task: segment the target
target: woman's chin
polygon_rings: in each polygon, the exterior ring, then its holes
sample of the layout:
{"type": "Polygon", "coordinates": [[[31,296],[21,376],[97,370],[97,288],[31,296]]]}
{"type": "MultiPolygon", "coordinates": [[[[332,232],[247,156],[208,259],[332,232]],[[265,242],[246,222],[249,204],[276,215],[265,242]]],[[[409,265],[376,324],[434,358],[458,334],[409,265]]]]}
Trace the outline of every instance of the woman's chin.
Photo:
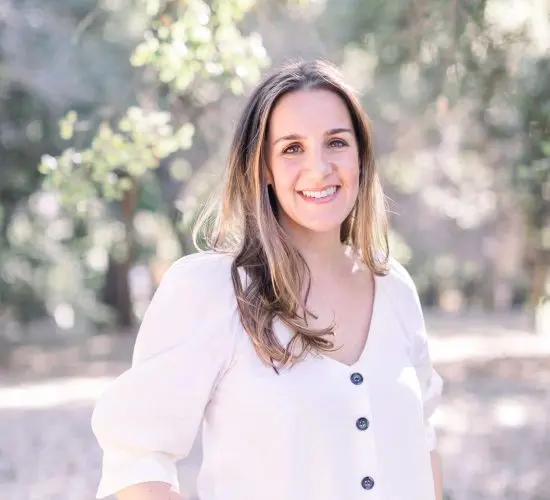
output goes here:
{"type": "Polygon", "coordinates": [[[340,232],[341,225],[345,219],[329,220],[307,220],[299,221],[295,222],[295,229],[310,233],[327,234],[333,233],[338,236],[340,232]]]}
{"type": "Polygon", "coordinates": [[[325,213],[318,213],[314,215],[307,213],[301,213],[295,212],[291,215],[281,211],[282,215],[280,222],[283,228],[290,233],[329,234],[333,233],[339,240],[341,227],[343,223],[349,215],[349,211],[339,210],[333,210],[331,211],[322,211],[325,213]]]}

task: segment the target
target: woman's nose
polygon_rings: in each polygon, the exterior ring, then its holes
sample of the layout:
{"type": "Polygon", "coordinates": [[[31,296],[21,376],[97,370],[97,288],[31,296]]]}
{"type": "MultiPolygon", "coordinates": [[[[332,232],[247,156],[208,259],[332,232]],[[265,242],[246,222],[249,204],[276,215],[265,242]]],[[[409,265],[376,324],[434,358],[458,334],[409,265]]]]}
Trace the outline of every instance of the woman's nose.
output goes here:
{"type": "Polygon", "coordinates": [[[318,175],[323,176],[330,172],[331,168],[332,168],[330,163],[328,160],[327,156],[324,151],[319,151],[312,155],[310,162],[310,169],[318,175]]]}

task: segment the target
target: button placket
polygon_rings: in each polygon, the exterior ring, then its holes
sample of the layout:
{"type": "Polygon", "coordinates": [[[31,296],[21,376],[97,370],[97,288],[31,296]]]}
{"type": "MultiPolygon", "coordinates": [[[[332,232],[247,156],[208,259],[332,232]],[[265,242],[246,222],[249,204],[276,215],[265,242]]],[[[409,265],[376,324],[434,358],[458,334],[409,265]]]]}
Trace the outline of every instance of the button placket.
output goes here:
{"type": "MultiPolygon", "coordinates": [[[[355,421],[355,426],[358,431],[363,432],[370,428],[370,422],[368,418],[364,416],[359,416],[355,421]]],[[[375,482],[372,476],[366,474],[360,481],[361,486],[364,490],[369,491],[374,488],[375,482]]],[[[361,386],[364,382],[364,377],[361,373],[357,371],[350,374],[350,382],[356,386],[361,386]]],[[[374,438],[367,433],[364,437],[370,441],[374,438]]],[[[376,464],[376,458],[373,456],[372,458],[376,464]]],[[[373,453],[375,448],[372,448],[373,453]]]]}
{"type": "MultiPolygon", "coordinates": [[[[356,428],[362,431],[367,430],[370,424],[369,420],[365,417],[359,417],[356,421],[356,428]]],[[[363,376],[359,372],[355,372],[350,375],[351,382],[355,385],[361,385],[364,380],[363,376]]]]}

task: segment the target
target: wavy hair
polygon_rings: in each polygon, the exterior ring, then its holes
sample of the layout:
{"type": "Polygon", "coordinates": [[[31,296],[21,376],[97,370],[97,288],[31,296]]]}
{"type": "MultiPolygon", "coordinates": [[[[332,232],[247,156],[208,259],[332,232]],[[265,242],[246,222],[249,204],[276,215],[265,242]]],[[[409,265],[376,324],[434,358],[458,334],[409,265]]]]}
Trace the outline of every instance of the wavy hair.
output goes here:
{"type": "Polygon", "coordinates": [[[310,281],[310,273],[307,265],[300,253],[292,244],[279,223],[273,190],[268,186],[267,135],[271,113],[280,98],[287,93],[302,90],[324,89],[335,93],[343,100],[349,112],[358,145],[360,170],[358,198],[351,212],[342,224],[340,234],[342,244],[348,245],[361,257],[364,264],[376,275],[386,274],[389,251],[386,206],[374,159],[372,138],[369,121],[355,93],[344,81],[337,68],[323,60],[288,63],[267,77],[252,93],[240,117],[233,138],[221,197],[216,204],[209,206],[199,219],[194,231],[195,246],[200,249],[199,240],[206,242],[207,249],[235,255],[231,271],[241,321],[251,339],[260,358],[275,369],[295,364],[309,352],[331,351],[334,347],[329,339],[334,327],[315,329],[308,327],[308,317],[314,317],[306,307],[310,281]],[[282,345],[274,330],[274,319],[281,321],[295,333],[287,345],[282,345]],[[239,269],[244,271],[247,278],[243,284],[239,269]]]}

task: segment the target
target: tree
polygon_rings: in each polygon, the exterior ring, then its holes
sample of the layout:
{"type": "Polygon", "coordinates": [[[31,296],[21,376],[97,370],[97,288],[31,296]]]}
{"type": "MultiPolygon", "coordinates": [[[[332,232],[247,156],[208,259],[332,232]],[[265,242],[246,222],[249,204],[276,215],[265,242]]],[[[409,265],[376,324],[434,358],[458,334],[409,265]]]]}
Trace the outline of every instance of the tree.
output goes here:
{"type": "MultiPolygon", "coordinates": [[[[518,290],[516,283],[521,273],[509,263],[516,257],[503,258],[502,249],[513,246],[518,238],[516,216],[518,201],[514,180],[515,166],[523,146],[522,134],[524,119],[521,112],[525,89],[519,69],[526,61],[526,54],[533,54],[528,64],[537,61],[536,33],[530,30],[529,16],[546,15],[542,8],[540,13],[528,11],[532,6],[526,2],[522,13],[511,22],[497,1],[486,0],[445,2],[438,0],[417,0],[413,2],[329,2],[321,24],[346,70],[363,92],[366,107],[376,124],[376,146],[390,198],[399,197],[402,203],[421,203],[423,213],[439,214],[447,220],[446,229],[479,236],[487,241],[478,251],[486,255],[475,264],[444,248],[442,234],[435,243],[432,237],[416,242],[411,263],[420,285],[436,282],[443,287],[482,290],[485,307],[492,307],[501,302],[509,306],[518,290]],[[423,256],[422,243],[428,240],[430,247],[423,256]],[[433,259],[434,250],[446,252],[433,259]]],[[[541,197],[536,188],[524,191],[524,196],[534,202],[541,197]]],[[[397,218],[396,225],[409,241],[408,224],[400,225],[397,218]]],[[[546,89],[548,80],[540,80],[546,89]]],[[[540,95],[533,102],[539,103],[540,95]]]]}
{"type": "Polygon", "coordinates": [[[0,97],[3,111],[0,115],[0,155],[2,159],[2,174],[0,178],[0,254],[0,290],[1,316],[9,321],[30,321],[46,315],[56,317],[64,325],[72,324],[75,315],[92,316],[98,320],[105,317],[103,309],[94,306],[89,293],[95,286],[97,275],[93,269],[85,265],[87,236],[83,223],[58,213],[56,196],[41,191],[42,178],[36,166],[45,150],[55,154],[63,150],[56,128],[58,121],[66,111],[68,103],[83,114],[96,105],[101,106],[107,100],[121,100],[120,81],[125,81],[127,65],[122,64],[129,40],[123,36],[105,41],[110,22],[118,22],[126,13],[122,11],[111,13],[95,8],[96,1],[58,1],[45,8],[42,2],[29,0],[25,2],[7,0],[0,16],[0,97]]]}
{"type": "MultiPolygon", "coordinates": [[[[148,0],[144,5],[147,20],[143,38],[133,51],[130,60],[134,70],[133,98],[128,105],[109,109],[107,115],[93,111],[91,116],[83,116],[71,110],[60,123],[61,136],[72,144],[59,156],[45,156],[39,168],[46,177],[45,187],[60,192],[66,205],[85,218],[91,207],[108,203],[110,213],[123,223],[124,231],[117,245],[111,249],[104,299],[118,311],[119,325],[130,326],[133,318],[128,279],[130,267],[136,260],[136,247],[133,227],[135,214],[145,189],[152,184],[157,184],[162,191],[167,184],[161,182],[162,173],[181,163],[181,151],[191,149],[195,132],[194,124],[205,109],[216,103],[227,90],[234,94],[242,93],[246,85],[256,82],[269,59],[257,33],[246,34],[238,27],[255,2],[244,0],[172,0],[160,1],[148,0]]],[[[169,203],[168,208],[173,220],[177,217],[169,203]]]]}
{"type": "MultiPolygon", "coordinates": [[[[515,175],[516,185],[519,189],[519,199],[523,207],[526,223],[526,260],[532,284],[530,305],[535,314],[535,321],[539,310],[546,310],[550,301],[550,82],[550,58],[543,57],[530,66],[524,81],[526,90],[522,100],[523,108],[522,119],[524,138],[523,161],[517,164],[515,175]]],[[[535,327],[543,329],[543,324],[535,322],[535,327]]]]}

